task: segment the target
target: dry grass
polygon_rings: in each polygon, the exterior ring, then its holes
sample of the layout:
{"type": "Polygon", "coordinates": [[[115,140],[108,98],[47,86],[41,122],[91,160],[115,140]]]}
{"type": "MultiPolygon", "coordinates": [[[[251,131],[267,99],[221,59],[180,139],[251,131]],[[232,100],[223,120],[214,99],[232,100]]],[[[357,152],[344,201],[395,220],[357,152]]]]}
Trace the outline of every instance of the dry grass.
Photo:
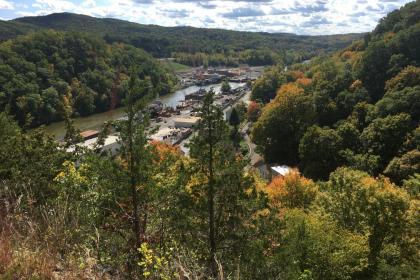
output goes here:
{"type": "Polygon", "coordinates": [[[95,259],[91,257],[88,251],[84,251],[76,247],[72,252],[70,244],[62,244],[69,241],[66,235],[66,230],[60,213],[55,213],[55,215],[45,215],[44,211],[38,211],[41,215],[31,215],[34,211],[20,209],[18,200],[12,203],[0,197],[0,280],[24,280],[28,279],[35,280],[52,279],[56,280],[73,279],[110,279],[109,275],[103,275],[99,269],[95,259]],[[65,253],[61,248],[66,248],[65,253]]]}

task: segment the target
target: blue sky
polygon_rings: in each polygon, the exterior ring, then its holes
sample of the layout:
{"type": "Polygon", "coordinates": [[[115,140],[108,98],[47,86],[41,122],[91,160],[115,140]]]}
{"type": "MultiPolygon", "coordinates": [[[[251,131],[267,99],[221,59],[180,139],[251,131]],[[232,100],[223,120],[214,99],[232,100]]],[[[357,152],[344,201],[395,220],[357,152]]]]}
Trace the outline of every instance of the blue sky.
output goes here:
{"type": "Polygon", "coordinates": [[[403,0],[307,0],[303,1],[277,0],[142,0],[0,0],[0,19],[7,20],[22,16],[43,15],[58,12],[73,12],[98,17],[111,17],[146,24],[156,24],[166,26],[174,26],[185,25],[199,27],[219,28],[252,31],[283,32],[314,35],[372,31],[379,19],[389,12],[411,1],[403,0]]]}

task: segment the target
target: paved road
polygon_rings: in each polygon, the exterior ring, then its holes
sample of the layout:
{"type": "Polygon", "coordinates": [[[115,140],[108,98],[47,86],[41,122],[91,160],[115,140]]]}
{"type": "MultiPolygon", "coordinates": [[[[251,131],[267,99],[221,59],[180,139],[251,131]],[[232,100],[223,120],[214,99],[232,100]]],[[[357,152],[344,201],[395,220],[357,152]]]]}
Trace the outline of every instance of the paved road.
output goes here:
{"type": "Polygon", "coordinates": [[[245,135],[244,136],[244,140],[246,141],[248,147],[249,153],[250,165],[252,166],[259,161],[263,159],[262,158],[256,151],[256,145],[251,141],[250,137],[246,132],[248,131],[250,127],[250,123],[248,121],[241,129],[241,134],[245,135]]]}

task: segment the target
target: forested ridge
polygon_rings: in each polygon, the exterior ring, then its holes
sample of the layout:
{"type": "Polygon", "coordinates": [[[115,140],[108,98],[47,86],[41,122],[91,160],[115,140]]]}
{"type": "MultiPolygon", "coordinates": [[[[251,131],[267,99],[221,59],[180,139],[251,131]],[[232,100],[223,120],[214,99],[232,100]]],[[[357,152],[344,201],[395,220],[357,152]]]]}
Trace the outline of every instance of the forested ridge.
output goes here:
{"type": "Polygon", "coordinates": [[[299,167],[305,175],[315,179],[327,179],[330,172],[343,165],[350,166],[367,172],[372,175],[385,174],[398,183],[419,171],[419,161],[420,79],[420,35],[419,0],[409,4],[381,20],[377,28],[363,40],[354,43],[347,48],[331,56],[320,57],[305,65],[299,64],[289,68],[289,71],[283,71],[282,67],[274,67],[255,83],[253,90],[253,99],[267,105],[263,109],[260,117],[253,127],[253,138],[269,163],[283,163],[299,167]]]}
{"type": "MultiPolygon", "coordinates": [[[[0,279],[221,279],[364,280],[418,280],[420,273],[420,221],[420,157],[420,64],[418,46],[420,26],[418,15],[420,1],[415,1],[382,19],[375,30],[363,39],[331,55],[315,57],[309,63],[292,65],[286,72],[282,64],[269,68],[253,85],[252,101],[247,108],[239,103],[228,123],[224,119],[224,112],[214,103],[215,95],[211,90],[204,96],[198,115],[200,119],[189,144],[189,155],[184,155],[178,147],[150,140],[148,102],[155,94],[151,72],[146,75],[143,63],[126,69],[120,102],[125,106],[126,117],[106,124],[93,150],[75,145],[81,138],[65,113],[67,133],[64,144],[59,144],[41,130],[21,128],[8,111],[0,113],[0,242],[0,279]],[[251,136],[266,162],[296,167],[283,176],[265,179],[251,167],[238,142],[239,127],[251,125],[251,136]],[[101,149],[111,127],[118,136],[119,150],[113,154],[101,149]]],[[[49,31],[5,42],[1,47],[10,52],[10,47],[33,36],[52,39],[60,35],[71,43],[75,37],[89,45],[94,43],[78,34],[49,31]]],[[[105,46],[108,51],[120,48],[139,51],[119,44],[105,46]]]]}
{"type": "Polygon", "coordinates": [[[347,34],[320,36],[301,36],[284,33],[273,33],[243,32],[226,30],[188,27],[165,27],[153,25],[145,25],[114,19],[103,19],[68,13],[59,13],[45,16],[17,18],[12,22],[23,23],[39,28],[48,28],[66,31],[82,31],[102,36],[108,43],[121,42],[143,49],[156,57],[178,57],[180,62],[193,66],[206,65],[216,66],[221,65],[236,65],[243,62],[257,65],[272,64],[281,61],[287,64],[304,60],[321,53],[327,53],[335,51],[348,45],[355,39],[360,38],[361,34],[347,34]],[[204,61],[196,58],[204,56],[204,61]],[[262,57],[257,62],[254,57],[262,57]],[[251,56],[253,52],[259,54],[251,56]]]}
{"type": "Polygon", "coordinates": [[[63,32],[48,30],[25,35],[0,44],[0,111],[6,110],[18,120],[19,124],[31,127],[64,119],[65,113],[72,117],[89,115],[93,113],[106,111],[120,106],[124,95],[123,87],[132,67],[140,67],[139,78],[146,78],[150,80],[156,92],[162,95],[171,92],[176,81],[173,75],[144,51],[128,45],[120,44],[108,44],[100,38],[90,34],[75,32],[63,32]]]}

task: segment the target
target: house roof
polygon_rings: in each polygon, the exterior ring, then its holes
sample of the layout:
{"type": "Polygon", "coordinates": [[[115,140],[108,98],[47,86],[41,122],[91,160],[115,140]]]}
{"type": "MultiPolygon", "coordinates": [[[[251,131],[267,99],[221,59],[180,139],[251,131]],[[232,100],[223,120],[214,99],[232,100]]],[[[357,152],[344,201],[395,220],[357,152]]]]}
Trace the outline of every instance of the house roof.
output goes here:
{"type": "Polygon", "coordinates": [[[88,138],[95,137],[99,134],[99,131],[93,130],[85,130],[87,131],[80,132],[80,136],[84,139],[88,138]]]}

